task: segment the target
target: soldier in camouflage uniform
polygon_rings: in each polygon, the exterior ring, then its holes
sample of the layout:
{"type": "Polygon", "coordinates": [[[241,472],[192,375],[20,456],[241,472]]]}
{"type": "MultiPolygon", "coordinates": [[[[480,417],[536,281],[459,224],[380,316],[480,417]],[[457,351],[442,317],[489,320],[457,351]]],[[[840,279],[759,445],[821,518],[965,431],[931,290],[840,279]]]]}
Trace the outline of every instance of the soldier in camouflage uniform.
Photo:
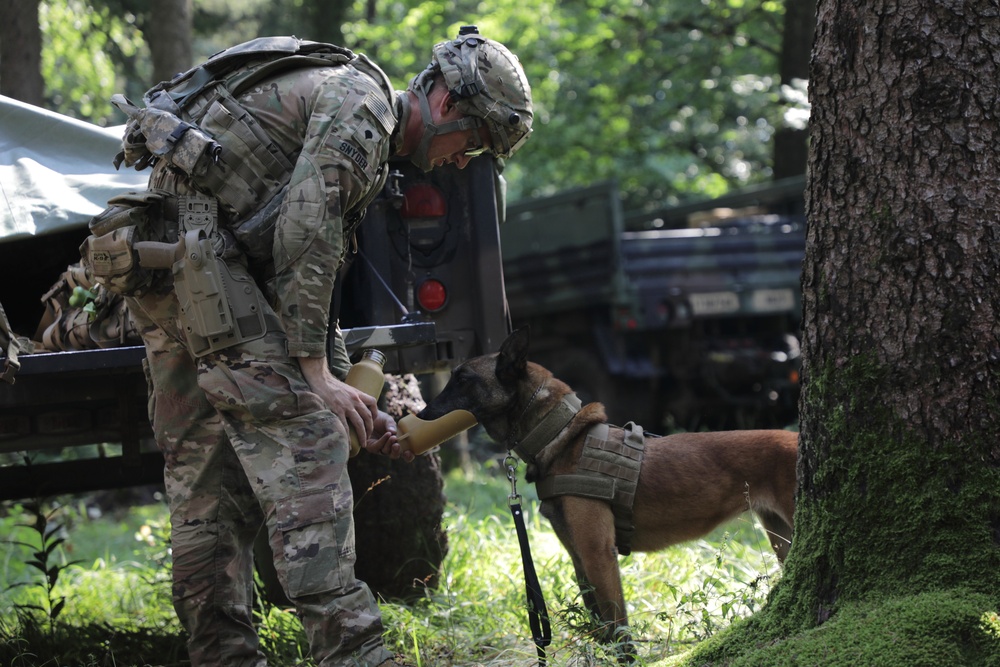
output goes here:
{"type": "MultiPolygon", "coordinates": [[[[352,491],[347,472],[349,427],[366,435],[368,452],[400,457],[393,419],[377,409],[375,400],[341,382],[350,364],[340,338],[335,359],[327,359],[327,326],[336,273],[366,204],[383,185],[390,155],[407,156],[425,171],[451,162],[461,168],[482,151],[508,158],[531,133],[530,90],[517,59],[504,47],[465,28],[458,39],[435,45],[433,62],[401,92],[395,92],[384,74],[366,58],[352,54],[343,64],[282,70],[223,100],[227,113],[184,114],[218,145],[219,169],[245,170],[238,136],[224,127],[240,108],[284,156],[290,177],[281,182],[272,172],[250,206],[241,206],[247,192],[223,196],[167,158],[156,161],[149,186],[172,196],[209,191],[219,202],[216,251],[238,284],[259,286],[266,334],[204,353],[193,349],[170,276],[127,301],[146,345],[151,419],[165,462],[165,481],[171,512],[175,610],[190,635],[189,649],[192,665],[265,666],[251,620],[252,542],[260,527],[266,525],[279,578],[303,622],[317,665],[398,665],[383,645],[380,612],[367,586],[356,578],[352,491]],[[270,203],[277,206],[273,225],[243,233],[246,220],[270,203]]],[[[156,130],[147,126],[145,142],[152,147],[156,130]]],[[[216,88],[205,97],[220,99],[216,88]]]]}

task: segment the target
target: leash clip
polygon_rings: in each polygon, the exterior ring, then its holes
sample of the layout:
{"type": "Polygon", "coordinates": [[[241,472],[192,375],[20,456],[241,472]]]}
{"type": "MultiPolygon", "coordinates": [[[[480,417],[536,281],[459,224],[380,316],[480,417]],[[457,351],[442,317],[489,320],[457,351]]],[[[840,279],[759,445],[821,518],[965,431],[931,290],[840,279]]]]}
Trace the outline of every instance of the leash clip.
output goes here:
{"type": "Polygon", "coordinates": [[[520,501],[520,496],[517,492],[516,483],[516,475],[517,459],[512,455],[508,454],[504,460],[504,465],[507,477],[511,485],[511,492],[508,498],[508,503],[512,506],[516,504],[520,501]]]}

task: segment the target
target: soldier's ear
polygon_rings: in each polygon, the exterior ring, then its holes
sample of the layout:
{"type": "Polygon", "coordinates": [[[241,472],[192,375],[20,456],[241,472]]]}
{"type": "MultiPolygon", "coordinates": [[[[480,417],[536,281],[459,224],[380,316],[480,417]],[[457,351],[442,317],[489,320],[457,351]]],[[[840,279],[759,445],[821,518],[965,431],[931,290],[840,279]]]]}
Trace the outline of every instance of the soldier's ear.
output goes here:
{"type": "Polygon", "coordinates": [[[526,327],[513,331],[501,345],[496,366],[496,375],[502,386],[511,386],[517,383],[527,372],[526,366],[528,350],[530,339],[530,330],[526,327]]]}

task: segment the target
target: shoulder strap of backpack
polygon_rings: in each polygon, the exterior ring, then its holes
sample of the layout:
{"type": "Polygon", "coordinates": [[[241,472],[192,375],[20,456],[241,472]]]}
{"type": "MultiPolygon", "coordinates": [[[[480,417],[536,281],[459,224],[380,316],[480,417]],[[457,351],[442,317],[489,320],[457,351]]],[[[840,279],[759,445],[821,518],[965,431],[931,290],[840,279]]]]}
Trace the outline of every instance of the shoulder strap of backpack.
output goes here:
{"type": "Polygon", "coordinates": [[[335,45],[299,39],[291,36],[258,38],[226,49],[215,54],[202,64],[176,76],[168,82],[161,82],[149,90],[144,96],[146,104],[164,90],[179,108],[183,108],[184,102],[217,82],[226,81],[227,87],[234,95],[261,78],[280,70],[302,66],[318,66],[347,63],[357,57],[351,50],[335,45]]]}

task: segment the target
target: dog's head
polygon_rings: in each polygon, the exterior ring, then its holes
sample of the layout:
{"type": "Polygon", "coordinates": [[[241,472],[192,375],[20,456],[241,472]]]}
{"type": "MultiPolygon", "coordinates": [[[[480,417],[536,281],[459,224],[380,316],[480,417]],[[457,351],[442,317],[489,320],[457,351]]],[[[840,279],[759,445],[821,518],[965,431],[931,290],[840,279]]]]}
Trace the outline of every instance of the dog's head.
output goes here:
{"type": "Polygon", "coordinates": [[[507,438],[515,424],[524,414],[526,408],[538,392],[539,387],[548,383],[558,383],[546,369],[527,360],[529,341],[529,329],[523,328],[515,331],[502,343],[499,352],[470,359],[455,368],[447,385],[426,407],[418,416],[426,420],[438,418],[453,410],[462,409],[471,412],[493,440],[502,441],[507,438]]]}

